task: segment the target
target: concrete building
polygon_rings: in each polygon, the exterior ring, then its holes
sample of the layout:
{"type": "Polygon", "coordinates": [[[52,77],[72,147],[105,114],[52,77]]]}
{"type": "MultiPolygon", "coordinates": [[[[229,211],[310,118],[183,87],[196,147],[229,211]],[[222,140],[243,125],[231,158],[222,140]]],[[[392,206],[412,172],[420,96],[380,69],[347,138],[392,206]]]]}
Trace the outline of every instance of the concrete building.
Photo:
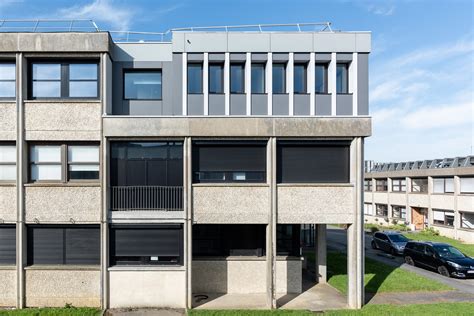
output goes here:
{"type": "MultiPolygon", "coordinates": [[[[243,27],[178,29],[162,33],[139,34],[76,30],[72,25],[66,32],[35,27],[35,32],[12,30],[0,34],[0,249],[0,307],[64,306],[67,302],[76,306],[119,307],[195,307],[198,299],[246,295],[258,301],[257,307],[276,308],[278,297],[303,293],[303,267],[314,264],[316,272],[313,283],[326,284],[326,224],[346,224],[348,232],[347,264],[348,284],[347,307],[360,308],[363,303],[364,248],[362,201],[364,138],[371,135],[371,119],[368,115],[368,56],[371,45],[370,32],[332,32],[329,24],[293,25],[295,30],[271,30],[271,26],[243,27]],[[304,224],[316,225],[316,262],[308,263],[300,247],[300,227],[304,224]],[[155,37],[142,40],[133,36],[155,37]]],[[[331,302],[319,299],[323,307],[331,302]]]]}
{"type": "Polygon", "coordinates": [[[394,163],[366,163],[366,169],[364,187],[364,203],[365,223],[375,223],[387,226],[396,223],[406,223],[413,231],[431,227],[439,231],[441,235],[461,240],[470,243],[474,243],[474,156],[394,163]]]}

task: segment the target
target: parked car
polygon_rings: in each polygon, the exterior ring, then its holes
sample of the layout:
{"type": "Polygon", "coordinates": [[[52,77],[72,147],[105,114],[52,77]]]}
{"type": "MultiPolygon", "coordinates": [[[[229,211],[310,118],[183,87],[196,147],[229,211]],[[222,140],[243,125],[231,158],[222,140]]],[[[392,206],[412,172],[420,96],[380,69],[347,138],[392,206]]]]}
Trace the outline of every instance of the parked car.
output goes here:
{"type": "Polygon", "coordinates": [[[404,252],[405,262],[411,265],[418,265],[425,268],[435,270],[442,275],[447,277],[470,278],[474,278],[474,259],[465,255],[456,248],[448,244],[444,243],[430,242],[411,241],[406,244],[404,252]]]}
{"type": "Polygon", "coordinates": [[[373,249],[380,249],[390,253],[393,255],[402,255],[406,244],[410,240],[399,232],[387,231],[381,232],[376,232],[373,237],[371,244],[373,249]]]}

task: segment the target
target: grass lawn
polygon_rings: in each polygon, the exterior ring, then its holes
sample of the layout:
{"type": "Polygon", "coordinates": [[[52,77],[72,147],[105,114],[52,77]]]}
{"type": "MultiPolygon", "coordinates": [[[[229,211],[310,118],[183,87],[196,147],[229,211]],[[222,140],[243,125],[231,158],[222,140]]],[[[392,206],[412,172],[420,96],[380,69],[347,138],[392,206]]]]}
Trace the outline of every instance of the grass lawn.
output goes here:
{"type": "MultiPolygon", "coordinates": [[[[367,293],[390,292],[430,291],[452,290],[452,288],[433,280],[424,277],[409,271],[387,265],[369,258],[365,258],[365,289],[367,293]]],[[[347,289],[347,271],[346,254],[333,252],[328,252],[327,264],[328,268],[328,283],[346,295],[347,289]]]]}
{"type": "Polygon", "coordinates": [[[90,316],[94,316],[101,315],[101,310],[94,308],[78,308],[73,307],[69,308],[30,308],[18,310],[0,310],[0,315],[29,316],[90,316]]]}
{"type": "Polygon", "coordinates": [[[457,248],[464,253],[469,256],[474,257],[474,244],[466,244],[454,239],[442,236],[435,236],[431,234],[426,234],[422,232],[418,232],[420,233],[404,233],[405,236],[410,239],[419,240],[439,242],[447,243],[457,248]]]}

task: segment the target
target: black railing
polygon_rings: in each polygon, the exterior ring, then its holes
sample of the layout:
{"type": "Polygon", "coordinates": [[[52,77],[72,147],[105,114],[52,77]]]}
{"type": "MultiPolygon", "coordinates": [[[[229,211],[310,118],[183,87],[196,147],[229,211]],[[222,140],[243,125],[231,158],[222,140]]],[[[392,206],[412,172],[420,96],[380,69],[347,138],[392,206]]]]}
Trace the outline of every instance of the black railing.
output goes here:
{"type": "Polygon", "coordinates": [[[111,211],[183,211],[183,186],[113,186],[111,189],[111,211]]]}

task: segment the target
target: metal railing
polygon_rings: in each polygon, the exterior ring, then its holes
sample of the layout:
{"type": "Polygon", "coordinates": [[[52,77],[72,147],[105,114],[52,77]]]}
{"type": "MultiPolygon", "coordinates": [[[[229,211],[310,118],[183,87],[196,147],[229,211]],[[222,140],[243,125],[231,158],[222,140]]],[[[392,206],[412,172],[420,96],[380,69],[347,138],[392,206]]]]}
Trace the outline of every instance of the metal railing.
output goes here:
{"type": "Polygon", "coordinates": [[[113,186],[111,189],[111,211],[183,211],[183,186],[113,186]]]}
{"type": "Polygon", "coordinates": [[[0,32],[99,32],[100,30],[95,22],[89,19],[0,19],[0,32]]]}

